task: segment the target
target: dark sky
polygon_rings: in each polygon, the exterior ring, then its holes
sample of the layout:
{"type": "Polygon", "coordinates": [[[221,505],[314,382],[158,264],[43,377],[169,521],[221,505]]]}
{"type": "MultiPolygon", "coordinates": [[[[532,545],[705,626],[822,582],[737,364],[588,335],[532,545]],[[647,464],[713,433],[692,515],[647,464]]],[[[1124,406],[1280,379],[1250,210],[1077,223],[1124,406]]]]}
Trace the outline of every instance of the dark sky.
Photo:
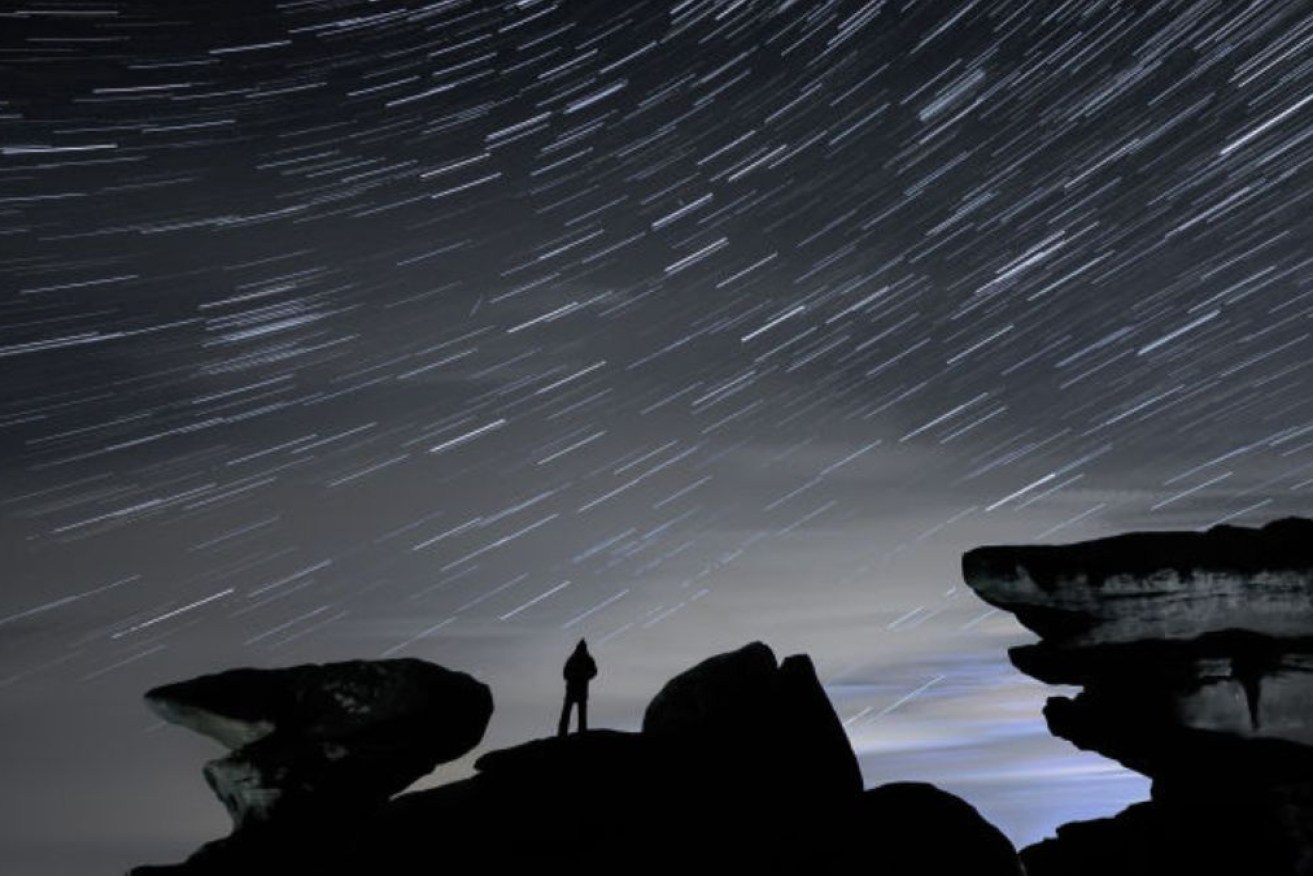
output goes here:
{"type": "MultiPolygon", "coordinates": [[[[1187,529],[1308,512],[1313,486],[1313,10],[1307,2],[972,0],[588,2],[143,2],[31,0],[0,12],[0,494],[5,582],[0,594],[0,847],[6,873],[97,873],[178,857],[227,827],[198,770],[215,746],[153,719],[139,699],[149,686],[229,667],[411,654],[470,672],[492,685],[498,706],[484,746],[507,745],[554,728],[563,659],[584,635],[599,660],[594,723],[630,729],[663,679],[704,656],[754,640],[813,656],[871,782],[929,778],[965,796],[1021,843],[1144,795],[1143,783],[1047,737],[1038,713],[1046,691],[1009,669],[1003,651],[1027,635],[961,586],[958,557],[978,543],[1070,541],[1134,528],[1187,529]]],[[[466,774],[466,761],[429,780],[466,774]]]]}

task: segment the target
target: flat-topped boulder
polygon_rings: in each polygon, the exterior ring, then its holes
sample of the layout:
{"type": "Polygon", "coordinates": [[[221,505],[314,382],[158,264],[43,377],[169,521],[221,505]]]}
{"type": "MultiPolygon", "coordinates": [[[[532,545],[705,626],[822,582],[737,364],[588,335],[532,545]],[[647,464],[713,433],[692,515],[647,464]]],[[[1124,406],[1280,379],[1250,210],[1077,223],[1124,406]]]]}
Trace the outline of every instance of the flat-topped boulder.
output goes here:
{"type": "Polygon", "coordinates": [[[961,561],[965,580],[983,600],[1008,612],[1048,642],[1067,645],[1106,644],[1146,640],[1185,639],[1234,628],[1276,637],[1313,636],[1313,520],[1286,518],[1257,529],[1224,525],[1201,532],[1139,532],[1065,545],[989,546],[968,551],[961,561]]]}
{"type": "Polygon", "coordinates": [[[1010,650],[1013,665],[1041,681],[1082,687],[1076,697],[1050,697],[1043,711],[1051,732],[1081,748],[1099,752],[1153,779],[1152,800],[1113,819],[1060,828],[1057,837],[1022,852],[1032,876],[1119,872],[1129,876],[1159,872],[1313,874],[1313,689],[1313,521],[1291,517],[1257,528],[1218,526],[1203,532],[1141,532],[1065,545],[981,547],[963,557],[963,578],[984,601],[1012,613],[1042,641],[1010,650]],[[1194,844],[1191,833],[1208,839],[1194,844]]]}
{"type": "Polygon", "coordinates": [[[1053,698],[1046,709],[1051,731],[1081,747],[1099,751],[1151,776],[1159,774],[1154,762],[1176,761],[1181,750],[1193,750],[1199,741],[1181,739],[1181,732],[1197,731],[1235,738],[1313,744],[1313,521],[1290,517],[1256,529],[1222,525],[1203,532],[1140,532],[1066,545],[981,547],[963,556],[964,579],[984,600],[1010,612],[1042,637],[1041,643],[1012,649],[1012,660],[1019,669],[1045,682],[1083,686],[1084,691],[1073,699],[1053,698]]]}

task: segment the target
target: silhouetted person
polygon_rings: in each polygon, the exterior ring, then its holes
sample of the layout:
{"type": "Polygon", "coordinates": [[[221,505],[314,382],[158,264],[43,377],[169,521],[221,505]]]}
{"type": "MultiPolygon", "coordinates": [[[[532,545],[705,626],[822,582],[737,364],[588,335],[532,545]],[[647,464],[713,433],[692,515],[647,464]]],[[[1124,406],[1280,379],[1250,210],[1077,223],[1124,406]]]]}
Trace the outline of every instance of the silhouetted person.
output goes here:
{"type": "Polygon", "coordinates": [[[563,674],[566,684],[566,694],[558,728],[558,736],[565,737],[568,732],[571,705],[578,705],[578,732],[587,731],[587,702],[589,681],[598,674],[595,662],[587,649],[585,642],[582,638],[564,665],[563,674]]]}

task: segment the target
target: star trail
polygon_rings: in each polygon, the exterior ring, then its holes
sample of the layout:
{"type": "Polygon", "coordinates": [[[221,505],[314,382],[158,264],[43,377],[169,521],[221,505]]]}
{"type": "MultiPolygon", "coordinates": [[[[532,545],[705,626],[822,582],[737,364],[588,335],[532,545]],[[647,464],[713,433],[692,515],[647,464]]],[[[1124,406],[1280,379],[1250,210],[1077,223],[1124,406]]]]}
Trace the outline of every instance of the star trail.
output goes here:
{"type": "Polygon", "coordinates": [[[7,571],[0,593],[0,726],[5,727],[6,840],[18,872],[90,872],[182,852],[223,825],[181,737],[153,722],[139,702],[146,687],[221,668],[381,656],[420,656],[482,677],[498,700],[487,745],[550,733],[562,660],[582,634],[598,656],[594,722],[631,728],[663,679],[707,655],[760,637],[781,653],[811,652],[871,780],[938,780],[1025,842],[1080,813],[1109,814],[1144,787],[1047,739],[1037,713],[1044,692],[1009,669],[1003,651],[1025,635],[961,588],[957,558],[978,543],[1070,540],[1134,528],[1189,529],[1311,512],[1313,456],[1313,8],[1302,2],[687,0],[680,2],[310,0],[226,3],[34,0],[0,10],[0,506],[7,571]]]}

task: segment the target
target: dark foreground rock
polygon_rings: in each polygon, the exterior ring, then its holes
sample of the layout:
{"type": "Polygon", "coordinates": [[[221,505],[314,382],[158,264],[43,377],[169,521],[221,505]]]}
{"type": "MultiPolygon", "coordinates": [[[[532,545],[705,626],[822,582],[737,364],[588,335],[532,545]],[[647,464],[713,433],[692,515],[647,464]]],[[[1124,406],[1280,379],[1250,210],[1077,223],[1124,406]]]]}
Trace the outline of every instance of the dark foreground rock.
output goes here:
{"type": "Polygon", "coordinates": [[[1018,876],[1018,859],[1010,844],[962,801],[928,786],[863,793],[857,761],[808,658],[798,654],[779,663],[767,645],[757,643],[714,657],[673,678],[650,704],[640,733],[603,730],[537,740],[482,755],[471,778],[400,796],[372,809],[322,811],[311,819],[286,819],[249,826],[203,848],[186,863],[168,868],[139,868],[135,873],[355,875],[359,874],[568,872],[574,874],[813,874],[877,872],[890,876],[941,871],[884,865],[889,849],[909,844],[935,854],[946,829],[954,832],[955,860],[972,861],[975,876],[1018,876]]]}
{"type": "Polygon", "coordinates": [[[231,813],[237,831],[283,830],[283,824],[357,815],[376,807],[437,766],[469,752],[481,739],[493,710],[491,690],[471,677],[418,659],[404,659],[294,666],[282,669],[235,669],[153,689],[146,694],[147,705],[162,718],[211,737],[232,749],[229,754],[205,764],[204,777],[231,813]]]}
{"type": "Polygon", "coordinates": [[[886,876],[929,876],[933,874],[971,874],[975,876],[1025,876],[1015,848],[1005,835],[962,799],[926,783],[914,782],[896,782],[865,791],[850,818],[854,832],[859,834],[878,826],[879,844],[861,850],[861,858],[852,860],[850,872],[871,872],[886,876]]]}
{"type": "Polygon", "coordinates": [[[642,734],[676,745],[725,776],[735,775],[740,787],[765,784],[774,795],[798,799],[841,800],[862,792],[862,779],[858,763],[808,656],[792,655],[778,665],[771,648],[757,641],[733,652],[713,656],[670,680],[651,701],[644,714],[642,734]]]}
{"type": "Polygon", "coordinates": [[[1057,828],[1057,836],[1023,849],[1021,854],[1028,876],[1107,876],[1113,874],[1230,874],[1234,876],[1275,876],[1309,872],[1309,861],[1299,850],[1298,836],[1305,845],[1310,839],[1311,826],[1306,821],[1310,800],[1250,800],[1244,805],[1176,805],[1156,801],[1135,804],[1112,818],[1066,824],[1057,828]]]}
{"type": "Polygon", "coordinates": [[[1011,650],[1016,667],[1045,682],[1081,686],[1078,696],[1050,698],[1044,711],[1051,732],[1079,747],[1104,754],[1152,779],[1152,802],[1133,807],[1115,818],[1060,828],[1057,837],[1022,852],[1031,876],[1117,872],[1126,876],[1172,872],[1199,874],[1313,874],[1313,521],[1286,518],[1256,529],[1221,525],[1205,532],[1136,533],[1064,546],[985,547],[968,552],[963,559],[964,579],[985,601],[1010,612],[1042,637],[1040,643],[1011,650]]]}

